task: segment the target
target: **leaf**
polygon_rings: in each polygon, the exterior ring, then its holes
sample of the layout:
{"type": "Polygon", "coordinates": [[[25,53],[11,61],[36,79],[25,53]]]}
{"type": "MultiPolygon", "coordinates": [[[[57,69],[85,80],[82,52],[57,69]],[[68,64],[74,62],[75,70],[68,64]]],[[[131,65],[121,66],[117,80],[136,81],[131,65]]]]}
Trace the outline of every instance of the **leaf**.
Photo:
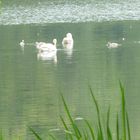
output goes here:
{"type": "Polygon", "coordinates": [[[42,140],[40,136],[30,127],[29,128],[30,130],[35,136],[38,140],[42,140]]]}

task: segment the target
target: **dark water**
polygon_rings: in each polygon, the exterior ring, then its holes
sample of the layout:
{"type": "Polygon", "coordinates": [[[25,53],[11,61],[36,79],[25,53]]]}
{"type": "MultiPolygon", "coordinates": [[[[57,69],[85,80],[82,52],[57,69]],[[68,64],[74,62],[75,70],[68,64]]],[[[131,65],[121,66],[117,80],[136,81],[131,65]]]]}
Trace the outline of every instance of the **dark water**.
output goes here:
{"type": "Polygon", "coordinates": [[[132,134],[134,140],[139,140],[140,136],[139,132],[140,130],[139,120],[140,112],[139,93],[140,89],[139,85],[140,77],[139,73],[140,69],[140,40],[139,1],[132,2],[125,1],[121,2],[111,1],[87,1],[84,3],[81,1],[50,1],[46,2],[42,1],[6,1],[1,3],[0,28],[0,115],[0,127],[5,138],[10,140],[20,139],[33,139],[28,127],[30,126],[40,133],[43,138],[47,138],[47,131],[54,133],[61,137],[64,133],[61,121],[59,116],[62,115],[65,119],[66,116],[60,94],[63,94],[71,111],[73,118],[80,117],[92,120],[95,112],[89,92],[88,86],[89,82],[99,103],[103,116],[105,116],[109,105],[111,105],[111,112],[112,114],[111,125],[113,128],[116,117],[116,113],[120,110],[120,98],[119,81],[120,79],[125,87],[127,107],[129,113],[130,123],[132,134]],[[52,42],[53,37],[58,39],[58,52],[49,60],[44,60],[38,59],[37,51],[34,45],[36,41],[43,41],[52,42]],[[61,41],[67,32],[72,32],[74,40],[74,50],[67,51],[62,48],[61,41]],[[116,42],[122,45],[118,48],[114,49],[108,49],[106,45],[108,41],[116,42]],[[24,48],[19,47],[19,43],[23,38],[26,44],[24,48]]]}

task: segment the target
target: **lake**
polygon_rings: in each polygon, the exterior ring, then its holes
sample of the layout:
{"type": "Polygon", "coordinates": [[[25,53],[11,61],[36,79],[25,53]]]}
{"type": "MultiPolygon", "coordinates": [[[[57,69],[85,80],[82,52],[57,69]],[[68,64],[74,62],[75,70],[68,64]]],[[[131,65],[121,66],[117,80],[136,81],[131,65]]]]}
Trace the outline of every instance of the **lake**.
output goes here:
{"type": "Polygon", "coordinates": [[[91,86],[99,103],[103,118],[105,117],[109,104],[111,107],[111,127],[116,119],[116,113],[121,110],[121,98],[119,86],[119,79],[125,87],[127,107],[132,134],[134,140],[139,140],[140,136],[139,132],[140,130],[139,120],[140,112],[139,94],[140,88],[139,84],[140,78],[140,30],[140,18],[139,1],[132,2],[122,1],[124,2],[108,1],[74,1],[69,2],[64,0],[51,2],[37,1],[27,2],[26,0],[21,2],[15,0],[12,2],[7,1],[1,3],[0,28],[0,115],[0,127],[5,138],[10,140],[18,138],[25,139],[35,139],[29,130],[28,126],[33,128],[45,139],[48,132],[55,134],[59,137],[63,136],[63,126],[60,120],[60,114],[66,119],[66,115],[61,97],[63,95],[70,109],[73,118],[81,117],[96,122],[96,116],[93,120],[93,117],[96,113],[95,108],[92,102],[88,86],[91,86]],[[40,58],[34,43],[38,41],[51,42],[56,37],[58,41],[57,46],[58,50],[54,57],[49,58],[40,58]],[[62,46],[61,42],[67,32],[71,32],[74,39],[74,48],[71,50],[65,50],[62,46]],[[119,48],[110,49],[105,45],[110,41],[121,44],[119,48]],[[25,47],[20,47],[19,43],[23,38],[25,41],[25,47]]]}

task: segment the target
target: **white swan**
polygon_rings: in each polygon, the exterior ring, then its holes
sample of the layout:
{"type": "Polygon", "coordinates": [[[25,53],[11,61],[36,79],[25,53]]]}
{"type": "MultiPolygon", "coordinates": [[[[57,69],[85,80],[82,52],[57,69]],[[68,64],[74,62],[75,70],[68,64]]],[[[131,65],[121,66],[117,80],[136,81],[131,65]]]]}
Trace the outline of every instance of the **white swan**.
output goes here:
{"type": "Polygon", "coordinates": [[[46,43],[44,42],[36,42],[35,44],[37,49],[39,50],[40,49],[46,45],[46,43]]]}
{"type": "Polygon", "coordinates": [[[73,38],[71,33],[67,33],[66,35],[67,36],[63,38],[62,43],[63,47],[67,48],[68,49],[72,49],[73,47],[73,42],[74,44],[73,38]]]}
{"type": "Polygon", "coordinates": [[[40,42],[36,42],[36,48],[41,52],[48,51],[49,52],[58,50],[57,49],[56,47],[57,39],[53,39],[53,44],[51,43],[40,42]]]}
{"type": "Polygon", "coordinates": [[[23,39],[19,44],[22,48],[23,47],[25,46],[25,43],[23,39]]]}
{"type": "Polygon", "coordinates": [[[108,42],[107,45],[108,48],[119,48],[117,47],[121,46],[121,44],[108,42]]]}

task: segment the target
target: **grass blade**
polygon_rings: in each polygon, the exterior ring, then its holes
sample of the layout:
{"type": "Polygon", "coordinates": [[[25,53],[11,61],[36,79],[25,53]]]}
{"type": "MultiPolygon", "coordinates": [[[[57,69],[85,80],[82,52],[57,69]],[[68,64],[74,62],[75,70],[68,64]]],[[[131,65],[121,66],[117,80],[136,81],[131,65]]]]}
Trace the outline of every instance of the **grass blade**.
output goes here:
{"type": "Polygon", "coordinates": [[[125,104],[125,100],[124,89],[121,83],[122,82],[119,82],[120,86],[121,93],[122,97],[122,125],[123,131],[123,135],[122,139],[125,140],[126,140],[126,117],[125,104]]]}
{"type": "Polygon", "coordinates": [[[63,96],[62,95],[62,99],[64,106],[64,107],[69,118],[71,123],[73,124],[74,122],[72,118],[68,108],[63,96]]]}
{"type": "Polygon", "coordinates": [[[92,90],[90,86],[89,85],[90,92],[93,100],[95,104],[98,118],[99,130],[99,134],[101,135],[99,135],[101,139],[102,140],[103,140],[103,133],[101,123],[100,111],[99,110],[98,104],[95,98],[92,90]]]}
{"type": "Polygon", "coordinates": [[[131,139],[130,127],[129,122],[128,113],[126,111],[126,118],[127,126],[128,136],[128,140],[132,140],[131,139]]]}
{"type": "Polygon", "coordinates": [[[65,129],[68,130],[68,128],[63,118],[62,117],[61,115],[60,118],[63,124],[65,129]]]}
{"type": "Polygon", "coordinates": [[[103,140],[101,134],[101,133],[98,127],[97,139],[98,140],[103,140]]]}
{"type": "Polygon", "coordinates": [[[94,130],[93,129],[87,120],[85,120],[86,123],[90,131],[92,138],[92,140],[95,140],[94,130]]]}
{"type": "MultiPolygon", "coordinates": [[[[64,127],[68,132],[69,130],[63,118],[62,117],[61,115],[60,118],[63,124],[64,127]]],[[[66,137],[69,136],[71,140],[73,140],[73,138],[71,134],[67,134],[66,132],[66,137]]]]}
{"type": "Polygon", "coordinates": [[[49,134],[49,135],[53,140],[57,140],[56,139],[53,135],[49,134]]]}
{"type": "Polygon", "coordinates": [[[116,132],[117,140],[119,140],[119,136],[120,138],[119,133],[119,123],[118,114],[117,114],[116,127],[116,132]]]}
{"type": "Polygon", "coordinates": [[[40,136],[30,127],[29,128],[30,130],[35,136],[38,140],[42,140],[40,136]]]}
{"type": "Polygon", "coordinates": [[[75,136],[78,138],[76,139],[81,139],[82,135],[76,124],[74,122],[72,118],[66,103],[63,96],[61,95],[64,106],[65,109],[69,119],[71,123],[75,133],[75,136]]]}
{"type": "Polygon", "coordinates": [[[88,132],[87,131],[83,131],[84,139],[85,140],[89,140],[90,139],[88,135],[88,132]]]}
{"type": "Polygon", "coordinates": [[[108,140],[112,140],[112,136],[111,131],[109,125],[110,113],[110,106],[107,113],[107,125],[106,123],[107,127],[107,134],[108,140]]]}

